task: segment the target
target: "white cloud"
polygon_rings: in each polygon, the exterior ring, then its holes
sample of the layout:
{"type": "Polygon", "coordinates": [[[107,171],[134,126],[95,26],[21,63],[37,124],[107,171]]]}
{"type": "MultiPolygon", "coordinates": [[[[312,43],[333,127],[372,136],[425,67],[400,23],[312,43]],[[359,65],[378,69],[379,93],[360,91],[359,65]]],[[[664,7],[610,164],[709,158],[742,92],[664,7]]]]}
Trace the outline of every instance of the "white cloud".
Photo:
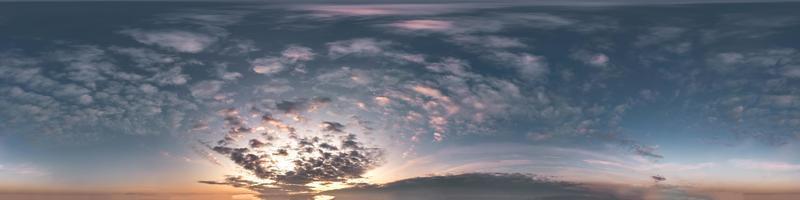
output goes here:
{"type": "Polygon", "coordinates": [[[282,51],[279,57],[271,56],[255,59],[251,61],[252,69],[255,73],[269,75],[279,73],[292,65],[297,70],[302,70],[304,62],[313,60],[315,55],[311,48],[297,45],[290,45],[282,51]]]}
{"type": "Polygon", "coordinates": [[[183,85],[187,83],[190,79],[189,75],[183,74],[182,71],[182,67],[173,67],[166,71],[160,71],[153,75],[149,80],[163,86],[168,85],[183,85]]]}
{"type": "Polygon", "coordinates": [[[143,92],[148,94],[152,94],[158,92],[158,88],[152,85],[148,84],[143,84],[139,86],[139,89],[143,92]]]}
{"type": "Polygon", "coordinates": [[[600,53],[595,53],[588,51],[582,50],[574,52],[571,56],[572,58],[584,63],[588,65],[599,67],[603,67],[607,66],[610,61],[610,59],[606,54],[600,53]]]}
{"type": "Polygon", "coordinates": [[[632,162],[622,162],[606,160],[586,159],[588,160],[582,160],[586,163],[594,165],[607,166],[628,170],[635,172],[650,172],[654,171],[663,172],[669,172],[673,173],[680,172],[700,170],[712,168],[718,166],[714,163],[708,162],[690,164],[674,163],[654,163],[650,161],[643,159],[636,159],[632,162]]]}
{"type": "Polygon", "coordinates": [[[470,74],[467,69],[469,64],[465,61],[459,59],[453,58],[448,57],[439,62],[427,64],[426,68],[434,72],[447,73],[462,77],[467,76],[470,74]]]}
{"type": "Polygon", "coordinates": [[[522,78],[529,79],[538,79],[545,75],[549,71],[547,62],[544,57],[525,53],[497,52],[493,56],[498,62],[505,63],[516,69],[522,76],[522,78]]]}
{"type": "Polygon", "coordinates": [[[729,161],[730,163],[739,168],[754,170],[775,171],[796,171],[800,170],[800,164],[795,164],[783,162],[778,162],[764,161],[744,159],[734,159],[729,161]]]}
{"type": "Polygon", "coordinates": [[[37,166],[32,165],[28,164],[18,164],[6,165],[0,164],[0,174],[7,173],[16,174],[14,175],[32,176],[36,177],[49,175],[49,172],[48,172],[37,166]]]}
{"type": "Polygon", "coordinates": [[[90,104],[93,102],[93,97],[89,95],[85,94],[79,97],[79,101],[80,103],[85,105],[90,104]]]}
{"type": "Polygon", "coordinates": [[[282,71],[286,68],[282,62],[280,58],[272,57],[268,57],[266,58],[259,58],[254,60],[250,62],[252,66],[252,70],[256,73],[261,74],[268,74],[266,75],[274,74],[278,73],[282,71]]]}
{"type": "Polygon", "coordinates": [[[290,62],[307,61],[313,60],[315,53],[313,53],[312,49],[307,47],[295,45],[291,45],[285,49],[281,54],[283,59],[290,62]]]}
{"type": "Polygon", "coordinates": [[[384,48],[385,49],[392,43],[387,41],[380,41],[370,38],[358,38],[356,39],[347,40],[332,42],[327,44],[329,49],[329,56],[336,58],[352,54],[361,55],[376,55],[384,52],[384,48]]]}
{"type": "Polygon", "coordinates": [[[440,20],[422,19],[417,20],[408,20],[392,23],[388,25],[397,28],[406,29],[412,31],[418,30],[439,31],[444,31],[449,30],[453,28],[453,23],[449,21],[440,20]]]}
{"type": "Polygon", "coordinates": [[[207,81],[202,81],[194,84],[190,87],[190,91],[192,95],[192,96],[203,99],[211,99],[215,97],[222,88],[222,85],[225,83],[221,81],[211,80],[205,80],[207,81]]]}
{"type": "Polygon", "coordinates": [[[215,36],[213,36],[201,33],[177,30],[154,30],[146,31],[137,29],[123,30],[122,33],[130,36],[139,42],[144,44],[157,46],[179,52],[188,53],[198,53],[204,50],[218,40],[215,36]]]}
{"type": "Polygon", "coordinates": [[[510,27],[525,27],[541,29],[552,29],[570,26],[578,22],[559,16],[542,13],[512,13],[510,14],[498,14],[486,16],[466,17],[468,16],[448,17],[443,17],[423,19],[404,20],[381,25],[378,26],[387,28],[391,31],[397,31],[404,34],[431,33],[441,33],[451,35],[459,35],[477,33],[492,33],[501,31],[510,27]]]}

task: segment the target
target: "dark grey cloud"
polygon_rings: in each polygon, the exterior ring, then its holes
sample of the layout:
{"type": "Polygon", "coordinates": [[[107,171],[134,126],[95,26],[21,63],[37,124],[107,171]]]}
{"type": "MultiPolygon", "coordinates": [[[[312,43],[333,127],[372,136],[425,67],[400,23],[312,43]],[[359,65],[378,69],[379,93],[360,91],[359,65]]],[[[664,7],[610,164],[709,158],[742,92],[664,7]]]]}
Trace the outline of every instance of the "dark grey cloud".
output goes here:
{"type": "Polygon", "coordinates": [[[327,122],[322,122],[321,127],[323,132],[324,131],[335,132],[339,132],[339,133],[343,132],[345,127],[343,124],[336,122],[329,122],[325,121],[327,122]]]}
{"type": "Polygon", "coordinates": [[[323,192],[334,196],[338,199],[348,200],[365,199],[410,200],[459,199],[501,199],[505,200],[546,199],[558,200],[575,199],[597,200],[604,199],[634,199],[657,198],[680,199],[712,199],[709,197],[690,193],[676,194],[666,194],[665,190],[682,190],[675,188],[639,188],[624,186],[599,186],[551,180],[549,178],[524,174],[488,173],[467,173],[469,174],[448,175],[412,178],[379,185],[360,185],[352,188],[323,192]]]}

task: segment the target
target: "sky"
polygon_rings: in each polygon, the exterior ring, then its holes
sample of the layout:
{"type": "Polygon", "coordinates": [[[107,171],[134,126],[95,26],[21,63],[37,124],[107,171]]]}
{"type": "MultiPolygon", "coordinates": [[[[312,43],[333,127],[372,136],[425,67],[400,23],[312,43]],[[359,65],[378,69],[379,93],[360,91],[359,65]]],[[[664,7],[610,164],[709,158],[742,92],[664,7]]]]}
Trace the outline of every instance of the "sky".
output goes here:
{"type": "Polygon", "coordinates": [[[798,194],[800,183],[800,43],[794,42],[800,30],[799,4],[790,2],[757,2],[695,1],[673,4],[657,1],[638,3],[622,1],[559,3],[540,1],[495,3],[485,1],[438,3],[400,2],[322,4],[318,3],[218,2],[4,2],[0,8],[0,133],[0,193],[252,193],[264,199],[306,197],[324,193],[342,199],[354,194],[387,195],[386,199],[412,198],[398,194],[419,194],[412,199],[436,199],[435,195],[414,190],[418,188],[439,188],[465,200],[474,191],[508,192],[521,196],[540,195],[539,191],[512,188],[542,188],[549,195],[607,196],[611,199],[675,199],[679,194],[697,199],[748,199],[751,194],[798,194]],[[500,189],[474,182],[509,184],[500,189]]]}

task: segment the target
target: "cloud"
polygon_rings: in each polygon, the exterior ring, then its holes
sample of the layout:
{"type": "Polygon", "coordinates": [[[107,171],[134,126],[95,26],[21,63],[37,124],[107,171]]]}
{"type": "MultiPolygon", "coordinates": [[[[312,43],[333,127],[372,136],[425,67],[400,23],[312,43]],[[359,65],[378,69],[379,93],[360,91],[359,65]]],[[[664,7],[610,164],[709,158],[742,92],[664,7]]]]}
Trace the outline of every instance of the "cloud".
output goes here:
{"type": "Polygon", "coordinates": [[[286,49],[282,51],[279,57],[269,56],[255,59],[251,61],[252,69],[255,73],[270,75],[279,73],[291,66],[293,66],[295,70],[303,71],[304,66],[304,62],[313,60],[315,55],[311,49],[307,47],[296,45],[289,45],[286,49]]]}
{"type": "Polygon", "coordinates": [[[0,174],[11,174],[15,175],[28,176],[36,177],[47,176],[51,174],[40,167],[34,165],[28,164],[9,164],[0,164],[0,174]]]}
{"type": "Polygon", "coordinates": [[[296,45],[289,45],[281,54],[283,59],[284,59],[289,62],[295,63],[296,62],[313,60],[315,53],[313,53],[312,49],[307,47],[296,45]]]}
{"type": "Polygon", "coordinates": [[[543,13],[507,13],[503,14],[482,14],[479,16],[470,17],[466,16],[450,17],[441,17],[425,19],[402,20],[391,23],[379,25],[381,27],[403,34],[438,33],[448,35],[462,35],[484,33],[495,33],[510,28],[518,28],[520,27],[542,29],[553,29],[567,27],[578,22],[559,16],[543,13]]]}
{"type": "Polygon", "coordinates": [[[323,192],[342,200],[371,199],[404,200],[409,199],[425,200],[444,199],[464,199],[468,200],[489,199],[506,199],[510,200],[537,199],[551,199],[555,200],[568,199],[591,199],[595,200],[606,199],[710,199],[709,196],[679,188],[651,188],[610,185],[602,185],[584,184],[554,180],[546,177],[525,174],[509,173],[469,173],[465,174],[419,177],[396,181],[379,185],[363,185],[352,188],[323,192]]]}
{"type": "Polygon", "coordinates": [[[453,23],[448,21],[438,20],[428,20],[425,19],[421,20],[409,20],[388,24],[391,26],[399,28],[411,30],[411,31],[418,30],[444,31],[453,28],[453,23]]]}
{"type": "Polygon", "coordinates": [[[313,16],[318,17],[327,17],[356,16],[376,16],[399,15],[435,15],[463,11],[472,9],[481,8],[477,5],[467,4],[364,4],[360,5],[307,5],[294,7],[295,10],[308,11],[312,12],[313,16]]]}
{"type": "Polygon", "coordinates": [[[727,127],[729,133],[740,138],[755,139],[770,145],[782,145],[787,144],[787,138],[794,138],[793,130],[800,126],[800,122],[793,120],[798,112],[784,109],[796,104],[796,91],[786,84],[793,79],[791,71],[800,61],[797,50],[792,48],[767,48],[742,51],[730,51],[722,50],[711,53],[704,60],[706,65],[705,72],[709,77],[702,80],[697,80],[695,84],[701,87],[708,88],[721,95],[717,96],[706,106],[713,123],[727,127]]]}
{"type": "Polygon", "coordinates": [[[632,163],[623,163],[614,161],[600,160],[589,159],[585,160],[582,160],[586,163],[596,165],[607,166],[614,167],[627,170],[639,172],[660,172],[662,173],[667,172],[671,173],[691,171],[708,169],[713,168],[717,166],[717,164],[709,162],[691,164],[671,163],[656,163],[642,160],[632,163]]]}
{"type": "Polygon", "coordinates": [[[331,42],[327,44],[328,48],[329,56],[336,58],[348,55],[362,55],[366,56],[375,55],[383,53],[388,46],[391,45],[391,42],[385,41],[381,41],[370,38],[359,38],[355,39],[347,40],[331,42]]]}
{"type": "Polygon", "coordinates": [[[421,64],[425,63],[425,59],[424,55],[410,53],[395,49],[397,44],[393,42],[385,40],[379,40],[372,38],[354,38],[356,39],[342,40],[327,43],[328,49],[328,56],[334,60],[349,57],[364,59],[380,59],[392,62],[396,64],[421,64]]]}
{"type": "Polygon", "coordinates": [[[175,133],[185,129],[183,122],[186,118],[185,112],[198,109],[197,105],[169,90],[161,90],[156,86],[186,83],[188,76],[182,74],[179,67],[162,71],[156,68],[121,67],[114,56],[120,54],[142,62],[162,63],[160,58],[166,58],[143,50],[112,47],[105,49],[97,46],[81,45],[70,45],[58,50],[41,52],[40,56],[31,56],[15,54],[7,54],[0,70],[5,76],[0,77],[6,83],[0,89],[5,94],[0,100],[0,105],[6,112],[1,113],[11,121],[7,126],[32,131],[25,134],[47,136],[34,138],[56,144],[76,142],[81,143],[95,142],[112,128],[116,130],[115,134],[138,134],[175,133]],[[47,63],[46,67],[37,67],[37,63],[47,63]],[[159,58],[154,61],[149,58],[159,58]],[[134,118],[141,120],[128,120],[134,118]],[[27,60],[39,60],[35,62],[27,60]]]}
{"type": "Polygon", "coordinates": [[[166,70],[156,72],[149,80],[154,82],[159,85],[163,86],[172,85],[183,85],[187,83],[191,78],[189,75],[182,73],[183,69],[182,67],[173,67],[166,70]]]}
{"type": "Polygon", "coordinates": [[[144,44],[156,46],[175,51],[185,53],[198,53],[206,49],[218,40],[218,38],[214,36],[201,33],[178,30],[151,30],[130,29],[121,31],[121,33],[132,37],[137,41],[144,44]]]}
{"type": "Polygon", "coordinates": [[[222,88],[222,85],[225,83],[221,81],[210,80],[206,80],[208,81],[202,81],[194,84],[190,87],[191,95],[198,98],[205,99],[211,99],[215,97],[222,88]]]}
{"type": "Polygon", "coordinates": [[[591,66],[600,67],[605,67],[609,64],[610,60],[610,59],[606,54],[600,53],[594,53],[582,50],[581,51],[577,51],[572,54],[571,55],[572,58],[591,66]]]}
{"type": "Polygon", "coordinates": [[[323,121],[321,125],[322,131],[337,132],[341,133],[345,131],[344,130],[345,126],[343,124],[336,122],[331,122],[325,121],[324,123],[323,121]]]}
{"type": "Polygon", "coordinates": [[[525,53],[497,52],[491,56],[495,60],[502,63],[506,63],[519,72],[523,79],[532,80],[537,80],[545,76],[549,71],[548,65],[546,60],[544,57],[525,53]]]}
{"type": "Polygon", "coordinates": [[[325,192],[325,194],[333,195],[343,199],[359,199],[370,198],[393,199],[493,199],[501,197],[504,199],[528,199],[532,198],[561,199],[616,199],[615,195],[605,192],[594,191],[573,183],[554,181],[545,178],[522,174],[482,173],[465,174],[444,176],[420,177],[397,181],[381,185],[371,185],[341,190],[325,192]]]}
{"type": "Polygon", "coordinates": [[[788,171],[800,171],[800,164],[795,164],[783,162],[775,162],[754,160],[744,159],[734,159],[728,161],[736,167],[751,170],[775,171],[777,172],[788,171]]]}
{"type": "Polygon", "coordinates": [[[259,58],[252,61],[251,60],[251,65],[253,65],[252,69],[255,73],[262,74],[274,74],[278,73],[282,71],[286,68],[283,63],[282,63],[280,58],[259,58]]]}
{"type": "Polygon", "coordinates": [[[201,181],[201,183],[230,185],[250,189],[257,192],[292,194],[304,194],[312,191],[311,183],[325,183],[338,182],[343,183],[360,178],[369,170],[379,165],[383,156],[383,150],[361,142],[358,137],[363,133],[349,133],[342,135],[345,131],[345,125],[335,121],[318,121],[322,132],[306,130],[295,126],[294,121],[301,119],[304,123],[315,118],[310,114],[322,108],[332,100],[325,98],[316,98],[308,100],[280,101],[271,106],[255,109],[250,114],[242,115],[236,108],[222,109],[220,113],[223,118],[226,131],[224,137],[208,148],[224,156],[242,168],[262,180],[271,181],[271,184],[241,179],[237,176],[231,176],[223,182],[211,181],[201,181]]]}

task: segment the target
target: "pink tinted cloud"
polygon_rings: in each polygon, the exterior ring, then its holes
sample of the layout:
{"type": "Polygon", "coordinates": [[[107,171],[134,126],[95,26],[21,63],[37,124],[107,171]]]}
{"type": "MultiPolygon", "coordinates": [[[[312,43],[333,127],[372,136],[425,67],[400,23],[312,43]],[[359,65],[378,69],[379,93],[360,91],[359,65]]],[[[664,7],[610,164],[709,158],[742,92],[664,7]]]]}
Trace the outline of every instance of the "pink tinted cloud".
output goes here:
{"type": "Polygon", "coordinates": [[[449,30],[453,28],[453,23],[449,21],[439,20],[431,20],[424,19],[420,20],[409,20],[393,23],[389,25],[391,26],[403,29],[412,30],[423,30],[438,31],[442,31],[449,30]]]}
{"type": "MultiPolygon", "coordinates": [[[[312,11],[314,15],[321,17],[350,16],[366,16],[389,15],[432,15],[448,13],[478,8],[480,6],[463,4],[383,4],[379,5],[312,5],[297,7],[298,10],[312,11]]],[[[480,7],[486,7],[485,5],[480,7]]]]}

